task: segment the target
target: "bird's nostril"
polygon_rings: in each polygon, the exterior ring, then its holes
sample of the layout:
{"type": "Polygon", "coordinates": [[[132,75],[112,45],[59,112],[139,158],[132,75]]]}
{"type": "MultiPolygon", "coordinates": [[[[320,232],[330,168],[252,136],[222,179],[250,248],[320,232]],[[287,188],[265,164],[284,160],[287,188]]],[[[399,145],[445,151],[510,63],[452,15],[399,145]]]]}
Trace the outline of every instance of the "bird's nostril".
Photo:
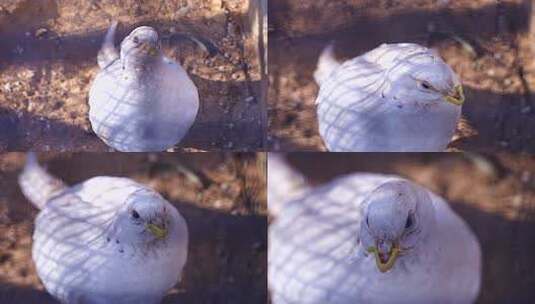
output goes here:
{"type": "Polygon", "coordinates": [[[381,240],[380,239],[377,243],[377,247],[380,253],[385,254],[390,252],[392,247],[391,243],[387,241],[381,240]]]}

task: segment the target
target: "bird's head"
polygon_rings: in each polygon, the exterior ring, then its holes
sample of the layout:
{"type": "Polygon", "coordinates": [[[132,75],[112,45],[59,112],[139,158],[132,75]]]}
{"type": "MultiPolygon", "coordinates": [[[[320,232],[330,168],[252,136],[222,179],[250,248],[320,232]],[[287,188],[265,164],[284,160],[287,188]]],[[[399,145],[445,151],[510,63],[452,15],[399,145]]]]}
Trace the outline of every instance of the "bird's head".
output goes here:
{"type": "Polygon", "coordinates": [[[126,61],[130,64],[142,64],[146,62],[154,61],[162,56],[161,48],[157,32],[152,27],[146,26],[141,26],[132,31],[122,42],[120,51],[122,60],[126,61]]]}
{"type": "Polygon", "coordinates": [[[415,44],[404,44],[400,46],[401,50],[396,59],[392,61],[388,68],[387,76],[389,79],[390,86],[389,91],[391,95],[400,100],[411,101],[418,101],[424,103],[445,103],[453,107],[459,107],[464,103],[465,98],[462,86],[458,76],[454,72],[449,65],[445,63],[435,51],[415,44]]]}
{"type": "Polygon", "coordinates": [[[147,244],[160,241],[164,241],[168,238],[172,228],[172,213],[177,211],[163,198],[157,193],[149,189],[141,189],[131,194],[128,198],[124,205],[119,211],[116,219],[113,225],[113,238],[127,243],[136,244],[147,244]]]}
{"type": "Polygon", "coordinates": [[[379,271],[384,273],[393,268],[400,259],[417,251],[419,244],[426,238],[435,221],[434,210],[430,196],[425,190],[407,181],[401,180],[393,180],[383,184],[370,193],[363,205],[363,216],[360,231],[361,248],[366,256],[372,256],[379,271]]]}

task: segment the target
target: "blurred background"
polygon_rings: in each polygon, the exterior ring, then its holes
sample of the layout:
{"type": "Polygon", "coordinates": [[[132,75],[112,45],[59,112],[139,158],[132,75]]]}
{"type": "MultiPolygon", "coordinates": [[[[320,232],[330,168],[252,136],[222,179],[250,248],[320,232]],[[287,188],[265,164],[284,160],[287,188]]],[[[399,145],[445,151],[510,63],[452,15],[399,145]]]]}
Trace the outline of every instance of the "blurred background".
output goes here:
{"type": "Polygon", "coordinates": [[[535,157],[505,154],[487,155],[464,153],[412,153],[408,154],[396,153],[292,153],[286,155],[289,164],[303,174],[308,182],[313,185],[325,183],[336,177],[355,172],[373,172],[399,175],[424,186],[446,199],[452,207],[467,223],[475,233],[482,247],[483,261],[482,287],[477,304],[496,303],[532,303],[535,296],[535,263],[533,252],[535,246],[535,157]]]}
{"type": "MultiPolygon", "coordinates": [[[[41,164],[45,165],[49,171],[71,185],[81,182],[91,177],[104,175],[128,177],[153,188],[177,208],[188,224],[190,241],[188,258],[181,281],[165,298],[164,303],[265,303],[267,296],[266,266],[267,260],[267,231],[265,187],[266,169],[265,154],[190,153],[186,154],[169,153],[151,154],[129,153],[83,153],[79,154],[40,154],[41,164]]],[[[0,303],[57,303],[45,291],[37,276],[31,255],[33,223],[38,211],[23,196],[17,184],[17,177],[24,163],[25,155],[21,153],[0,154],[0,303]]]]}
{"type": "Polygon", "coordinates": [[[264,34],[265,0],[157,0],[151,1],[117,0],[1,0],[0,5],[0,130],[0,151],[105,151],[109,149],[93,134],[87,115],[88,109],[87,101],[89,89],[98,69],[96,58],[106,32],[112,20],[119,20],[119,25],[115,41],[117,46],[127,34],[139,25],[153,26],[159,34],[165,54],[183,65],[199,89],[200,107],[196,122],[177,150],[235,150],[246,151],[257,150],[264,145],[266,120],[266,109],[264,97],[266,88],[265,74],[264,34]]]}
{"type": "Polygon", "coordinates": [[[270,149],[285,151],[325,150],[318,133],[314,103],[318,89],[312,77],[321,50],[331,41],[335,41],[335,52],[340,60],[348,59],[362,54],[384,43],[413,42],[436,49],[461,78],[466,93],[466,101],[463,107],[463,120],[451,145],[450,150],[487,151],[522,151],[535,152],[535,83],[535,24],[533,18],[535,11],[532,0],[415,0],[407,1],[385,0],[306,0],[302,1],[282,0],[269,0],[269,42],[268,145],[270,149]]]}

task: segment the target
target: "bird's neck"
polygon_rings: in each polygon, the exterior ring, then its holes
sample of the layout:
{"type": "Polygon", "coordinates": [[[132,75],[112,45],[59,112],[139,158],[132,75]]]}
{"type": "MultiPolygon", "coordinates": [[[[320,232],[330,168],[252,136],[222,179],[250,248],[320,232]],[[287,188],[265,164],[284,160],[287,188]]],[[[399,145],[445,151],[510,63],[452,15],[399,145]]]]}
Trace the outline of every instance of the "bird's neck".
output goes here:
{"type": "Polygon", "coordinates": [[[153,71],[157,70],[159,66],[163,60],[163,56],[146,56],[148,57],[132,59],[128,58],[121,58],[122,66],[123,70],[128,72],[129,74],[137,76],[138,78],[144,75],[152,74],[153,71]]]}

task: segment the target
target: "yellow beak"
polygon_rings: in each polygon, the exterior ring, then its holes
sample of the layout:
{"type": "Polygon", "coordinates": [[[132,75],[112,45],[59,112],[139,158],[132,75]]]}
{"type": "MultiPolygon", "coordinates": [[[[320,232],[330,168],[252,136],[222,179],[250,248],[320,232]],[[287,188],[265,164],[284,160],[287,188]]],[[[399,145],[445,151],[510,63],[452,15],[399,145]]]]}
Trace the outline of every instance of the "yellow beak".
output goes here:
{"type": "Polygon", "coordinates": [[[158,53],[158,48],[148,43],[143,43],[141,46],[141,50],[142,50],[145,52],[150,56],[156,56],[158,53]]]}
{"type": "Polygon", "coordinates": [[[388,255],[388,258],[385,262],[381,257],[379,251],[376,246],[370,247],[367,250],[368,252],[374,254],[377,267],[381,273],[384,273],[391,269],[394,266],[395,262],[401,251],[398,245],[394,244],[388,255]]]}
{"type": "Polygon", "coordinates": [[[455,105],[457,105],[459,106],[463,104],[465,100],[465,98],[462,86],[461,85],[457,85],[456,87],[455,85],[454,91],[444,97],[446,101],[455,105]]]}
{"type": "Polygon", "coordinates": [[[164,227],[159,226],[154,224],[146,224],[146,228],[158,239],[163,239],[167,236],[168,232],[168,230],[164,227]]]}

